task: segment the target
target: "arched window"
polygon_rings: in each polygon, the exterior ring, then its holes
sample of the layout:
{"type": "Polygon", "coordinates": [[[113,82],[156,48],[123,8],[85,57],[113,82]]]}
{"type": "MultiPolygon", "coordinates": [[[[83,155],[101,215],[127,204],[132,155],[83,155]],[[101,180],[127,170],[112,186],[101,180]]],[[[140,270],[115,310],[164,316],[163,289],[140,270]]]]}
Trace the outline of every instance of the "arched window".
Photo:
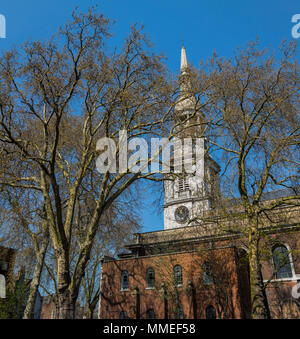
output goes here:
{"type": "Polygon", "coordinates": [[[216,312],[214,307],[210,305],[206,308],[206,319],[216,319],[216,312]]]}
{"type": "Polygon", "coordinates": [[[129,286],[129,275],[127,271],[122,271],[121,278],[121,290],[128,290],[129,286]]]}
{"type": "Polygon", "coordinates": [[[213,277],[210,263],[209,262],[205,262],[203,266],[203,284],[206,285],[213,284],[213,277]]]}
{"type": "Polygon", "coordinates": [[[275,275],[277,279],[286,278],[290,278],[293,276],[292,271],[292,269],[290,261],[288,249],[283,245],[277,245],[273,250],[273,259],[275,271],[275,275]]]}
{"type": "Polygon", "coordinates": [[[155,273],[153,268],[148,268],[146,275],[146,287],[149,288],[154,288],[155,286],[155,273]]]}
{"type": "Polygon", "coordinates": [[[174,282],[176,286],[181,286],[182,284],[182,269],[180,265],[175,265],[174,268],[174,282]]]}
{"type": "Polygon", "coordinates": [[[146,312],[146,319],[156,319],[155,311],[152,309],[148,309],[146,312]]]}
{"type": "Polygon", "coordinates": [[[120,312],[119,319],[128,319],[128,317],[127,312],[123,310],[123,311],[120,312]]]}
{"type": "Polygon", "coordinates": [[[4,275],[0,274],[0,298],[5,298],[6,296],[6,280],[4,275]]]}

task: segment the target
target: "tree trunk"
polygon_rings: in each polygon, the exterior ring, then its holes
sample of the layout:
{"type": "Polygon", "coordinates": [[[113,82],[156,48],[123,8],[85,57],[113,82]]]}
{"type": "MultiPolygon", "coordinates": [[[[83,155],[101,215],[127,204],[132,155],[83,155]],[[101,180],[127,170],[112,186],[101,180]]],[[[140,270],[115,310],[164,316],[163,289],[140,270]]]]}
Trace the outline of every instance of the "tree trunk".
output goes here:
{"type": "Polygon", "coordinates": [[[36,298],[37,297],[38,289],[40,282],[40,278],[42,273],[44,262],[44,260],[46,253],[49,241],[48,236],[45,236],[42,241],[41,244],[40,248],[37,252],[36,257],[36,262],[34,270],[33,278],[30,285],[30,290],[23,316],[23,319],[30,319],[33,317],[36,298]]]}
{"type": "Polygon", "coordinates": [[[86,266],[86,262],[88,259],[84,259],[85,261],[79,265],[78,265],[76,273],[73,273],[73,279],[71,279],[70,274],[69,259],[69,255],[66,250],[65,250],[61,249],[56,250],[58,259],[57,262],[57,285],[58,289],[57,293],[58,301],[58,319],[74,319],[75,317],[76,304],[78,297],[80,284],[84,275],[84,270],[86,266]]]}
{"type": "Polygon", "coordinates": [[[75,306],[77,298],[72,292],[70,288],[71,286],[70,271],[69,266],[68,255],[62,248],[56,250],[57,254],[57,286],[58,290],[57,291],[58,313],[58,319],[75,319],[75,306]]]}
{"type": "Polygon", "coordinates": [[[261,269],[261,265],[259,251],[259,232],[256,220],[251,219],[251,227],[249,237],[249,252],[250,284],[251,296],[252,318],[255,319],[270,319],[270,313],[267,298],[265,292],[264,286],[261,269]]]}
{"type": "Polygon", "coordinates": [[[95,307],[91,305],[88,306],[87,315],[87,319],[93,319],[93,315],[94,313],[95,307]]]}
{"type": "Polygon", "coordinates": [[[96,306],[97,306],[99,299],[99,295],[97,292],[95,296],[92,301],[93,302],[88,303],[87,315],[87,319],[93,319],[94,314],[96,306]]]}
{"type": "Polygon", "coordinates": [[[76,298],[72,297],[70,292],[67,288],[65,291],[61,292],[58,293],[58,318],[61,319],[74,319],[75,317],[75,310],[76,298]]]}

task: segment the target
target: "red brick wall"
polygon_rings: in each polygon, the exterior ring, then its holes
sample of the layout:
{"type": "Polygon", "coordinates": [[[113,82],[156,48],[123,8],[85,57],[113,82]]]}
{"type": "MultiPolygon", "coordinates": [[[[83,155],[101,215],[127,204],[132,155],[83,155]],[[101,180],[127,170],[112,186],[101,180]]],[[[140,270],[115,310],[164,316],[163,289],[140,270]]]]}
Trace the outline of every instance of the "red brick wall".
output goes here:
{"type": "Polygon", "coordinates": [[[41,315],[41,319],[52,319],[52,313],[55,309],[55,303],[53,301],[49,301],[49,297],[44,297],[43,300],[41,315]]]}
{"type": "MultiPolygon", "coordinates": [[[[247,255],[246,251],[237,250],[236,247],[241,248],[243,244],[242,240],[231,241],[227,240],[214,243],[214,250],[207,250],[196,249],[192,252],[181,253],[169,255],[157,255],[105,262],[103,264],[101,309],[100,318],[119,318],[120,311],[125,310],[130,318],[136,318],[136,311],[135,300],[132,295],[134,286],[138,287],[140,294],[140,318],[146,318],[146,309],[153,308],[157,318],[164,318],[164,301],[159,292],[162,282],[167,283],[169,294],[168,302],[169,318],[174,318],[174,311],[176,304],[172,287],[173,268],[177,263],[183,267],[183,287],[178,289],[184,312],[186,318],[193,318],[195,313],[197,318],[205,318],[205,310],[208,305],[212,305],[217,309],[225,306],[226,311],[220,311],[218,317],[241,318],[251,318],[251,308],[249,274],[248,261],[242,257],[247,255]],[[223,293],[216,293],[213,286],[202,286],[201,281],[203,274],[202,265],[206,260],[213,263],[214,269],[219,274],[217,286],[221,286],[224,281],[223,293]],[[156,275],[156,290],[146,290],[146,271],[148,267],[154,267],[156,275]],[[121,270],[126,270],[130,273],[129,284],[129,291],[120,291],[121,270]],[[195,287],[194,304],[191,296],[186,290],[189,279],[195,287]],[[196,304],[196,312],[192,306],[196,304]]],[[[262,271],[264,282],[272,277],[274,268],[272,254],[272,247],[277,244],[286,244],[291,251],[294,270],[295,275],[300,276],[300,235],[298,231],[291,233],[280,233],[267,236],[262,240],[262,271]]],[[[268,283],[266,290],[272,318],[287,318],[285,304],[291,301],[299,304],[297,308],[293,303],[292,308],[300,309],[300,300],[292,300],[291,291],[296,282],[294,275],[293,280],[268,283]]]]}
{"type": "Polygon", "coordinates": [[[146,318],[146,313],[147,309],[154,309],[157,318],[164,318],[164,301],[160,292],[162,282],[168,286],[168,308],[169,318],[174,318],[174,311],[176,307],[176,291],[178,293],[184,312],[186,318],[193,318],[195,313],[197,318],[206,318],[205,310],[207,306],[211,305],[215,307],[219,317],[239,318],[243,316],[240,304],[240,289],[237,274],[236,255],[234,247],[206,252],[196,251],[192,253],[183,253],[112,261],[103,263],[102,284],[101,309],[100,317],[114,319],[119,318],[120,311],[125,310],[130,318],[136,318],[136,301],[132,294],[135,287],[138,287],[140,294],[140,318],[146,318]],[[218,271],[218,281],[213,285],[203,285],[203,271],[202,267],[205,261],[211,262],[213,274],[218,271]],[[182,266],[183,282],[182,287],[174,288],[173,283],[173,268],[176,264],[182,266]],[[148,267],[154,268],[155,272],[155,290],[150,290],[146,288],[146,272],[148,267]],[[129,291],[121,291],[121,272],[126,269],[129,273],[129,291]],[[194,301],[191,293],[187,292],[188,281],[192,281],[195,288],[194,301]],[[216,293],[216,286],[220,287],[216,293]]]}

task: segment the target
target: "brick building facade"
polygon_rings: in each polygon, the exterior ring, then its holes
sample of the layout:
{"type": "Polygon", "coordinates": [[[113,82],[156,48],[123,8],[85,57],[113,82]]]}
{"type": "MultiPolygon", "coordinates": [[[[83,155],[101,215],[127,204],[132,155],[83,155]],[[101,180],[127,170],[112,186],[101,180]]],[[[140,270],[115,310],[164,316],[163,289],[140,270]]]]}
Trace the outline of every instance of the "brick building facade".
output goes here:
{"type": "MultiPolygon", "coordinates": [[[[226,209],[214,206],[213,202],[218,189],[220,167],[212,158],[207,155],[205,137],[201,130],[196,130],[186,125],[177,133],[181,137],[197,138],[197,151],[199,155],[196,174],[186,174],[164,182],[165,201],[164,206],[164,231],[136,234],[133,242],[126,247],[127,253],[119,254],[118,259],[104,257],[102,265],[101,293],[99,317],[112,319],[123,318],[158,318],[162,319],[187,318],[251,318],[251,306],[249,272],[249,266],[247,258],[247,240],[242,230],[246,219],[242,217],[242,213],[235,200],[225,202],[226,209]],[[201,224],[189,222],[199,215],[202,219],[201,224]]],[[[299,208],[286,206],[274,210],[262,220],[261,230],[264,253],[262,255],[262,273],[267,297],[272,318],[300,318],[300,299],[291,293],[296,291],[298,281],[300,295],[300,217],[299,208]],[[282,256],[286,258],[283,263],[279,260],[282,256]]],[[[174,121],[192,121],[192,125],[202,120],[201,113],[189,119],[189,114],[198,105],[192,98],[184,96],[189,84],[186,54],[183,47],[181,54],[181,96],[174,112],[174,121]]],[[[265,194],[262,203],[268,203],[284,196],[295,195],[287,190],[265,194]]]]}
{"type": "MultiPolygon", "coordinates": [[[[204,228],[200,226],[201,230],[194,227],[173,230],[136,234],[136,242],[128,246],[132,254],[120,254],[118,259],[104,258],[102,268],[101,298],[99,314],[100,318],[106,318],[115,319],[124,317],[145,319],[153,317],[161,319],[187,318],[192,319],[216,317],[217,318],[251,318],[250,287],[247,254],[244,245],[245,239],[236,236],[230,236],[221,233],[217,235],[198,235],[204,228]]],[[[272,318],[300,318],[300,300],[293,298],[291,293],[292,289],[300,280],[300,234],[299,225],[292,224],[280,226],[280,233],[271,230],[265,241],[265,248],[269,250],[263,263],[263,278],[266,285],[266,291],[272,318]],[[274,259],[277,248],[285,247],[289,252],[289,263],[274,275],[274,259]]]]}

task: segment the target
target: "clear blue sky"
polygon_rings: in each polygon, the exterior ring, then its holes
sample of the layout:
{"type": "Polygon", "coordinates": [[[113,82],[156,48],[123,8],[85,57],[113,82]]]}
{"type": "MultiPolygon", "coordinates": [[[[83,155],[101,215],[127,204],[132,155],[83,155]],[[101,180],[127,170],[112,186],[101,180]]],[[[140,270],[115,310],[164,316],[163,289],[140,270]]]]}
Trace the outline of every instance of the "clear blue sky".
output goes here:
{"type": "MultiPolygon", "coordinates": [[[[180,0],[104,0],[100,1],[92,0],[53,0],[49,1],[37,0],[2,0],[0,4],[0,14],[5,15],[7,24],[7,39],[0,39],[0,49],[3,51],[28,40],[46,39],[56,31],[58,26],[69,20],[72,10],[77,6],[84,11],[89,7],[98,4],[99,10],[112,19],[117,21],[113,28],[115,45],[121,43],[131,24],[136,22],[144,23],[145,31],[151,38],[157,52],[162,52],[166,55],[169,68],[174,72],[178,71],[180,50],[183,42],[187,50],[189,61],[196,66],[200,60],[206,58],[216,51],[219,56],[230,57],[235,48],[242,46],[248,41],[259,38],[263,46],[277,47],[283,39],[292,40],[291,31],[293,25],[290,20],[294,14],[300,13],[300,0],[243,0],[180,0]]],[[[151,195],[144,203],[149,206],[144,212],[144,231],[162,229],[163,225],[162,215],[157,215],[151,207],[151,195]]]]}

